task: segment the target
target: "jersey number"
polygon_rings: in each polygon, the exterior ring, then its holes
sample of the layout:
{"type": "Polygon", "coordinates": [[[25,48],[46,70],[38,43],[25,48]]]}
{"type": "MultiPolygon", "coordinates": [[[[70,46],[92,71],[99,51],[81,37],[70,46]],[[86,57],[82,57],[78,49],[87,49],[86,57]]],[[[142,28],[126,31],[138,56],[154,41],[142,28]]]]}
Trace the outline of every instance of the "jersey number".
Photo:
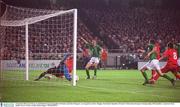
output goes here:
{"type": "Polygon", "coordinates": [[[176,52],[173,52],[173,57],[176,61],[177,58],[177,56],[176,52]]]}

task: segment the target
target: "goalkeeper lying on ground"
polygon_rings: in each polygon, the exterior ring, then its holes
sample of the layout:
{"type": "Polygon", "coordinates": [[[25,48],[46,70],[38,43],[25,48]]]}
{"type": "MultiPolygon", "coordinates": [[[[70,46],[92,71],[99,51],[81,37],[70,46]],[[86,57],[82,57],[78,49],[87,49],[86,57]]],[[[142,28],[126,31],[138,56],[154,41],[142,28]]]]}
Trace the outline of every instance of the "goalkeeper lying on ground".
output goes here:
{"type": "Polygon", "coordinates": [[[64,75],[65,77],[68,81],[71,81],[72,80],[71,71],[72,73],[73,63],[73,58],[70,54],[66,54],[68,55],[65,55],[63,59],[61,60],[59,65],[56,67],[50,68],[46,71],[40,74],[40,76],[36,79],[34,80],[36,81],[40,80],[43,76],[44,78],[46,74],[50,74],[56,76],[58,78],[63,78],[64,75]]]}

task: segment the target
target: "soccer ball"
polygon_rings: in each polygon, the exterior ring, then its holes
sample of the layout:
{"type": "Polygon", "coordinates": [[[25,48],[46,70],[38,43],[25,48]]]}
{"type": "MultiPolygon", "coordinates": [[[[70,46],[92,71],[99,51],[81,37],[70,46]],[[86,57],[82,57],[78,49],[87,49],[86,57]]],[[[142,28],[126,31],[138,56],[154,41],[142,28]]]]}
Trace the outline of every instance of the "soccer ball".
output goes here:
{"type": "Polygon", "coordinates": [[[75,78],[76,81],[80,80],[79,79],[78,75],[76,75],[75,78]]]}

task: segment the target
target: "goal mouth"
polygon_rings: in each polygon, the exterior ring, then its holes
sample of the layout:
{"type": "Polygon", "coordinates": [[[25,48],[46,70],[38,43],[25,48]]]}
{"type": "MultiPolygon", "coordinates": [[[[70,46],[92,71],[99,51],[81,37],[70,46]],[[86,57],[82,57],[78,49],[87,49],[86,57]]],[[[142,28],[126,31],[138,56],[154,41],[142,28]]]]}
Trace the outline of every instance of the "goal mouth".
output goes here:
{"type": "Polygon", "coordinates": [[[74,87],[76,84],[75,78],[76,72],[76,67],[77,45],[77,9],[63,10],[51,10],[35,9],[16,7],[7,5],[4,13],[1,19],[0,24],[0,28],[1,33],[0,34],[2,43],[1,48],[2,53],[1,68],[1,78],[4,78],[6,80],[10,79],[21,80],[32,80],[40,74],[34,75],[33,73],[31,76],[31,72],[39,71],[44,71],[52,67],[57,66],[62,59],[65,53],[71,53],[73,56],[73,75],[72,73],[73,79],[72,83],[74,87]],[[15,72],[16,76],[12,76],[15,72]]]}

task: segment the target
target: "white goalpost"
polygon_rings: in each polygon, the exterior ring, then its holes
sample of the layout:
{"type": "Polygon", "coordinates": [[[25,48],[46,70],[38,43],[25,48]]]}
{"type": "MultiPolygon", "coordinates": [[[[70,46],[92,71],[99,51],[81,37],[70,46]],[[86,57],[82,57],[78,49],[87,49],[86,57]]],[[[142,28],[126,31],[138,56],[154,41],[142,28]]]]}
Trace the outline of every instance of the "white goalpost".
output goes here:
{"type": "MultiPolygon", "coordinates": [[[[25,76],[25,80],[29,80],[33,79],[29,77],[29,71],[37,68],[32,68],[33,64],[31,63],[35,60],[48,60],[43,62],[47,62],[52,59],[59,60],[61,54],[61,58],[64,53],[69,53],[73,54],[73,70],[72,79],[73,77],[72,85],[76,87],[76,66],[77,58],[76,60],[77,54],[77,9],[63,10],[51,10],[35,9],[16,7],[7,5],[5,12],[1,18],[0,25],[3,29],[0,29],[4,33],[0,33],[3,39],[2,42],[4,44],[2,48],[4,52],[2,56],[2,71],[9,71],[13,69],[17,68],[18,71],[23,70],[25,76]],[[18,65],[18,62],[16,65],[10,66],[12,68],[8,68],[7,64],[14,64],[13,60],[22,60],[25,64],[25,69],[20,68],[23,64],[18,65]]],[[[50,67],[51,63],[47,66],[50,67]]],[[[37,61],[38,65],[40,61],[37,61]]],[[[7,76],[3,78],[8,78],[7,76]]]]}
{"type": "Polygon", "coordinates": [[[76,65],[77,59],[76,60],[77,56],[76,58],[77,54],[77,9],[75,9],[74,12],[74,25],[73,23],[74,28],[73,33],[74,37],[73,42],[73,55],[74,53],[73,60],[73,65],[74,63],[73,70],[73,86],[76,86],[76,69],[77,63],[76,65]]]}

